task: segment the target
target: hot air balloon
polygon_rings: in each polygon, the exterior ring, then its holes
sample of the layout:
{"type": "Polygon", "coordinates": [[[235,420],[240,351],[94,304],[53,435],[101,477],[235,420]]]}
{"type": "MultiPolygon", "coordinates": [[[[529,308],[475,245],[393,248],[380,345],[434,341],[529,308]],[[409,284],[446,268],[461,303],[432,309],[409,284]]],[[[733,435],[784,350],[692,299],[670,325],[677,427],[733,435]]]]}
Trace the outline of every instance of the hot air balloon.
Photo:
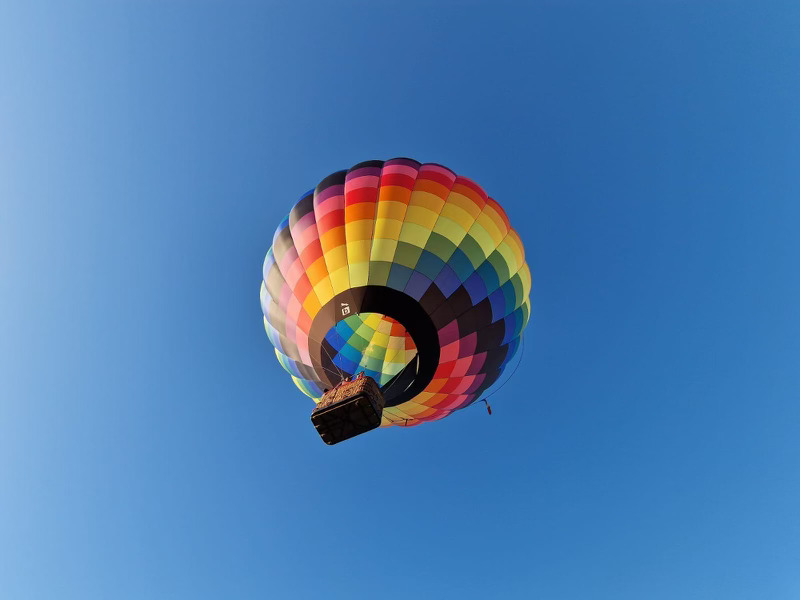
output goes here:
{"type": "Polygon", "coordinates": [[[326,444],[336,443],[378,426],[411,426],[440,419],[477,401],[499,378],[519,347],[522,333],[529,319],[531,278],[522,243],[502,208],[479,185],[439,164],[423,164],[407,158],[367,161],[329,175],[297,202],[277,228],[264,262],[261,300],[265,328],[280,363],[299,389],[318,404],[311,418],[326,444]]]}

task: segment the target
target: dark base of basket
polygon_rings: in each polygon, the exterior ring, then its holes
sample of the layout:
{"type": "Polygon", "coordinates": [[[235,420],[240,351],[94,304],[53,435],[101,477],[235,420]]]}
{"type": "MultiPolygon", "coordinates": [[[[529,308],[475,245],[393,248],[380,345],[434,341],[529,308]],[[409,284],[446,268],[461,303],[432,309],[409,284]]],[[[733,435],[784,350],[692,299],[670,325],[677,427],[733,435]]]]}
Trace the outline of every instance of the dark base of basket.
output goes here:
{"type": "Polygon", "coordinates": [[[362,393],[323,408],[316,409],[312,412],[311,421],[324,442],[330,446],[376,428],[381,424],[381,411],[377,409],[366,395],[362,393]]]}

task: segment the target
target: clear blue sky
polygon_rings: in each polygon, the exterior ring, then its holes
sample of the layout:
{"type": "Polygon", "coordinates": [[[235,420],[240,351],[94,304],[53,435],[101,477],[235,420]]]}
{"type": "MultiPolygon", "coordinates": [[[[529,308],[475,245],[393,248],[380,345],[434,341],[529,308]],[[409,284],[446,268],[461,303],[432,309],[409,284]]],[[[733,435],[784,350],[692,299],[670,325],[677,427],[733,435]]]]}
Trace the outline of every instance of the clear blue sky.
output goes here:
{"type": "Polygon", "coordinates": [[[797,2],[564,1],[519,3],[433,2],[294,4],[154,2],[3,2],[0,17],[0,597],[14,599],[398,598],[534,598],[546,600],[796,600],[800,595],[800,9],[797,2]],[[493,400],[494,416],[476,406],[432,425],[375,432],[331,448],[321,443],[309,422],[310,405],[282,370],[262,328],[258,296],[262,261],[275,227],[301,193],[330,172],[367,159],[402,155],[445,164],[481,183],[504,207],[524,240],[533,275],[533,313],[520,372],[493,400]]]}

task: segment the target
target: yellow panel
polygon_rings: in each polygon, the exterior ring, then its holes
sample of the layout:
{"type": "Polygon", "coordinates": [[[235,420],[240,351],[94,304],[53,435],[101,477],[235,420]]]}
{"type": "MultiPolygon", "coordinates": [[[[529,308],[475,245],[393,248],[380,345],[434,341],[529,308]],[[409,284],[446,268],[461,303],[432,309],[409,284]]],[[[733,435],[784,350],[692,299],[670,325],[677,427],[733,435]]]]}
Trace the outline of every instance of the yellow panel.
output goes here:
{"type": "Polygon", "coordinates": [[[424,247],[430,235],[430,228],[421,226],[413,223],[405,222],[400,235],[400,240],[419,247],[424,247]]]}
{"type": "Polygon", "coordinates": [[[466,231],[472,226],[475,221],[475,217],[462,208],[454,204],[448,204],[441,210],[440,218],[447,218],[457,223],[466,231]]]}
{"type": "Polygon", "coordinates": [[[372,261],[379,261],[392,262],[396,251],[397,243],[398,243],[396,239],[374,239],[372,245],[370,259],[372,261]]]}
{"type": "Polygon", "coordinates": [[[420,415],[420,413],[427,411],[429,407],[419,404],[414,401],[408,401],[403,403],[398,407],[403,412],[409,415],[409,417],[416,417],[420,415]]]}
{"type": "Polygon", "coordinates": [[[445,203],[444,199],[437,195],[427,191],[415,190],[411,195],[409,204],[409,208],[416,206],[424,206],[434,210],[438,213],[445,203]]]}
{"type": "Polygon", "coordinates": [[[349,241],[346,248],[347,254],[347,259],[349,263],[361,262],[369,260],[371,245],[371,240],[364,240],[362,241],[349,241]]]}
{"type": "Polygon", "coordinates": [[[447,206],[456,206],[467,212],[474,220],[479,215],[483,207],[475,203],[472,199],[457,192],[452,192],[448,197],[447,206]]]}
{"type": "MultiPolygon", "coordinates": [[[[386,426],[396,425],[397,426],[402,426],[412,418],[410,417],[395,407],[392,407],[384,409],[383,416],[386,420],[386,426]]],[[[383,427],[383,420],[382,425],[383,427]]]]}
{"type": "Polygon", "coordinates": [[[526,299],[529,295],[532,283],[530,270],[526,262],[522,267],[519,272],[520,277],[523,284],[524,295],[526,299]]]}
{"type": "Polygon", "coordinates": [[[469,234],[480,246],[483,251],[485,256],[489,256],[496,246],[495,242],[491,235],[482,227],[477,225],[470,229],[469,234]]]}
{"type": "Polygon", "coordinates": [[[402,221],[407,208],[407,204],[403,202],[397,202],[381,200],[377,206],[376,219],[392,219],[402,221]]]}
{"type": "Polygon", "coordinates": [[[518,271],[519,265],[517,259],[514,253],[507,243],[507,237],[496,249],[508,266],[510,276],[518,271]]]}
{"type": "Polygon", "coordinates": [[[351,287],[364,286],[368,284],[369,264],[368,260],[356,263],[350,263],[349,268],[349,279],[351,287]]]}
{"type": "Polygon", "coordinates": [[[333,289],[336,294],[346,291],[350,287],[349,282],[349,269],[347,265],[337,269],[330,274],[330,278],[333,289]]]}
{"type": "Polygon", "coordinates": [[[427,391],[423,391],[414,398],[414,401],[421,404],[425,404],[435,396],[436,394],[427,391]]]}
{"type": "Polygon", "coordinates": [[[504,242],[511,250],[514,253],[516,265],[521,265],[524,254],[522,243],[518,235],[514,230],[510,230],[504,240],[504,242]]]}
{"type": "Polygon", "coordinates": [[[371,239],[372,235],[374,220],[365,220],[363,219],[358,221],[348,222],[346,226],[346,238],[349,243],[356,240],[366,240],[371,239]]]}
{"type": "Polygon", "coordinates": [[[508,228],[505,222],[502,218],[497,212],[492,205],[487,204],[483,212],[487,217],[491,219],[497,229],[503,237],[508,233],[508,228]]]}
{"type": "Polygon", "coordinates": [[[342,245],[328,249],[324,254],[324,258],[330,272],[347,266],[347,254],[346,245],[342,245]]]}
{"type": "Polygon", "coordinates": [[[381,315],[377,313],[368,313],[359,315],[359,317],[363,324],[367,325],[370,329],[375,330],[381,322],[381,315]]]}
{"type": "Polygon", "coordinates": [[[467,232],[461,225],[444,216],[440,216],[433,230],[434,232],[443,236],[458,246],[465,236],[467,232]]]}
{"type": "Polygon", "coordinates": [[[524,322],[522,326],[523,331],[524,329],[527,325],[531,315],[531,308],[530,301],[529,297],[526,296],[523,305],[526,309],[526,317],[524,322]]]}
{"type": "Polygon", "coordinates": [[[377,346],[381,348],[386,348],[388,344],[389,339],[389,335],[376,331],[372,337],[372,343],[377,346]]]}
{"type": "Polygon", "coordinates": [[[405,421],[413,419],[413,416],[409,414],[404,405],[408,403],[404,403],[402,404],[391,408],[390,417],[395,425],[403,425],[405,421]]]}
{"type": "Polygon", "coordinates": [[[375,239],[380,238],[398,240],[402,226],[402,221],[391,219],[380,219],[375,222],[375,230],[373,236],[375,239]]]}
{"type": "MultiPolygon", "coordinates": [[[[329,278],[326,276],[323,280],[313,287],[313,291],[316,295],[321,305],[323,305],[332,299],[334,295],[333,289],[329,278]]],[[[314,316],[309,313],[310,318],[314,316]]]]}
{"type": "Polygon", "coordinates": [[[430,231],[433,227],[438,217],[438,213],[426,207],[420,206],[410,206],[406,214],[405,221],[407,223],[411,222],[425,227],[430,231]]]}
{"type": "Polygon", "coordinates": [[[498,228],[496,223],[491,218],[491,217],[484,212],[476,220],[476,224],[478,224],[486,230],[492,238],[494,240],[495,246],[501,242],[505,234],[498,228]]]}

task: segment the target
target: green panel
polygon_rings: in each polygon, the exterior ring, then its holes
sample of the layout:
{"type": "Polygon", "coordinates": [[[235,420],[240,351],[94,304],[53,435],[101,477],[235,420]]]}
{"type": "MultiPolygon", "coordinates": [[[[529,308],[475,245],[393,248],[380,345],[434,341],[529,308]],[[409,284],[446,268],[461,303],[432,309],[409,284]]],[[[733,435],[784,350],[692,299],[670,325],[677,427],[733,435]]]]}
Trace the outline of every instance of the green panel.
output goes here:
{"type": "Polygon", "coordinates": [[[500,286],[508,280],[510,275],[507,262],[504,256],[495,250],[487,259],[494,269],[497,274],[500,286]]]}
{"type": "Polygon", "coordinates": [[[370,263],[369,268],[369,277],[368,281],[370,285],[378,285],[385,286],[388,280],[389,274],[391,267],[391,263],[383,261],[375,261],[370,263]]]}
{"type": "Polygon", "coordinates": [[[409,268],[413,270],[416,265],[423,250],[421,247],[416,246],[403,242],[398,242],[396,253],[394,258],[394,262],[409,268]]]}
{"type": "Polygon", "coordinates": [[[456,247],[454,243],[438,233],[431,233],[431,234],[426,244],[425,249],[433,254],[445,262],[451,257],[456,247]]]}
{"type": "Polygon", "coordinates": [[[467,234],[459,247],[469,259],[474,268],[477,268],[486,258],[481,247],[474,238],[467,234]]]}

